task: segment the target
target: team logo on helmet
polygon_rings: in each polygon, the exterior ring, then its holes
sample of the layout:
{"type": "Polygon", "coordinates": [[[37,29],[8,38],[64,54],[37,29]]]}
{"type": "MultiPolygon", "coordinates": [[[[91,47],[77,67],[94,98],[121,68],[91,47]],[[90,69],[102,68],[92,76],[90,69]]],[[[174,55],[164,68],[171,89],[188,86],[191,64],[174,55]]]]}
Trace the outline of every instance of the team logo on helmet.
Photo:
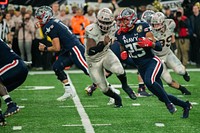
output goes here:
{"type": "Polygon", "coordinates": [[[46,6],[42,6],[38,8],[35,13],[35,17],[39,20],[38,21],[36,24],[37,27],[40,27],[46,24],[49,20],[49,19],[53,17],[53,12],[51,8],[52,7],[46,6]]]}

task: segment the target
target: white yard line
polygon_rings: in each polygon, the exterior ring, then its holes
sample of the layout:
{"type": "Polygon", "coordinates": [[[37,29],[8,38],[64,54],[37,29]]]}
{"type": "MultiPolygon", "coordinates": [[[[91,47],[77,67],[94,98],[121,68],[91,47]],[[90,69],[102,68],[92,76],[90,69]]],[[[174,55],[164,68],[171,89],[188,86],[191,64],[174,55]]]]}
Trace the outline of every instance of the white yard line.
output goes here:
{"type": "MultiPolygon", "coordinates": [[[[31,71],[30,70],[29,75],[42,74],[55,74],[54,71],[31,71]]],[[[71,73],[83,73],[83,71],[81,70],[66,70],[66,72],[70,74],[71,73]]],[[[192,69],[187,69],[188,72],[200,72],[200,69],[198,68],[190,68],[192,69]]],[[[125,71],[128,73],[137,73],[137,69],[129,69],[125,71]]],[[[167,69],[171,72],[174,70],[171,69],[167,69]]]]}
{"type": "Polygon", "coordinates": [[[94,129],[86,112],[82,104],[81,103],[76,91],[76,90],[73,84],[72,83],[70,78],[68,74],[68,79],[73,90],[76,94],[76,95],[73,99],[73,101],[79,114],[81,118],[82,124],[84,128],[86,133],[95,133],[94,129]]]}

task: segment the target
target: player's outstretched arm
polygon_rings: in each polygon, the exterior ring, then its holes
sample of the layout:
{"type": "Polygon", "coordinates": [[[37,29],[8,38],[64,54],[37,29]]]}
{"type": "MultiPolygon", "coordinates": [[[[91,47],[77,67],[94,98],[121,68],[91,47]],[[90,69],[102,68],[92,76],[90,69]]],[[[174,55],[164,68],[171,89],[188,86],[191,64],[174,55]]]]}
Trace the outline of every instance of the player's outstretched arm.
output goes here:
{"type": "Polygon", "coordinates": [[[152,43],[151,47],[157,51],[161,51],[162,50],[162,46],[160,42],[155,38],[152,32],[147,32],[146,34],[146,38],[150,41],[147,42],[151,43],[152,41],[152,43]]]}

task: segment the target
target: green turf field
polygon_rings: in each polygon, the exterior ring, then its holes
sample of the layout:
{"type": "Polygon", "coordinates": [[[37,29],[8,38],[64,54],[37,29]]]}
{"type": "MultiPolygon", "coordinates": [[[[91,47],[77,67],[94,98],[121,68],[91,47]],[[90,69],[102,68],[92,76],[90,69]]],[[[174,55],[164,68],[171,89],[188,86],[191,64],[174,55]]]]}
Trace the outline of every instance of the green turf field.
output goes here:
{"type": "MultiPolygon", "coordinates": [[[[94,92],[93,96],[87,96],[83,89],[87,86],[91,84],[91,80],[83,74],[71,73],[69,75],[78,95],[74,101],[70,99],[64,102],[60,102],[56,101],[56,98],[62,95],[64,91],[61,83],[56,78],[54,74],[30,74],[24,84],[16,90],[11,93],[10,94],[15,102],[17,102],[21,109],[19,113],[6,119],[8,124],[6,127],[0,127],[0,133],[11,133],[15,132],[20,133],[84,133],[86,132],[91,133],[95,132],[96,133],[200,133],[200,97],[199,99],[200,93],[199,89],[200,83],[200,72],[190,72],[191,80],[188,84],[182,77],[172,73],[173,78],[178,81],[183,85],[186,85],[188,89],[192,92],[192,96],[182,96],[180,92],[166,86],[165,89],[168,93],[174,94],[184,100],[189,100],[195,104],[190,112],[190,117],[186,119],[179,118],[182,116],[182,108],[177,107],[178,111],[173,116],[169,113],[164,104],[157,100],[156,96],[145,98],[140,97],[134,101],[128,98],[124,91],[120,89],[123,102],[123,108],[119,108],[117,109],[107,105],[108,98],[101,93],[99,89],[94,92]],[[161,127],[155,125],[157,123],[161,123],[165,125],[161,127]],[[20,130],[13,130],[13,128],[23,128],[20,130]],[[141,106],[133,106],[133,104],[139,105],[141,106]]],[[[135,73],[127,73],[128,77],[128,81],[135,91],[137,91],[137,78],[135,73]]],[[[109,82],[115,85],[120,83],[114,75],[109,78],[109,82]]],[[[3,111],[6,108],[3,102],[3,111]]]]}

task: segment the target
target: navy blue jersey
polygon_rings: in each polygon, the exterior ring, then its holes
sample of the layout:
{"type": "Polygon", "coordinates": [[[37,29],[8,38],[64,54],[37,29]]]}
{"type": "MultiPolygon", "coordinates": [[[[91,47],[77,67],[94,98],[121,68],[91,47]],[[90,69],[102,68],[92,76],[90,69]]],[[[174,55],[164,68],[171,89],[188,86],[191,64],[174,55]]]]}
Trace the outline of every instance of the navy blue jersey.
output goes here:
{"type": "Polygon", "coordinates": [[[12,49],[10,49],[8,45],[4,42],[2,41],[4,40],[0,39],[0,68],[11,62],[16,59],[20,59],[20,57],[15,53],[14,53],[12,49]]]}
{"type": "Polygon", "coordinates": [[[145,64],[149,62],[149,60],[153,58],[154,56],[154,55],[151,48],[141,48],[138,44],[138,38],[145,37],[147,32],[151,31],[151,29],[149,25],[145,22],[138,22],[140,23],[136,23],[134,28],[128,32],[127,33],[123,33],[119,34],[116,32],[115,36],[116,36],[117,41],[121,43],[122,47],[123,45],[125,49],[129,54],[129,55],[133,60],[137,67],[139,66],[140,67],[144,66],[145,64]]]}
{"type": "Polygon", "coordinates": [[[50,19],[46,25],[45,23],[45,25],[42,29],[42,30],[44,34],[44,36],[48,36],[52,39],[57,38],[59,38],[61,47],[61,51],[68,51],[72,49],[72,47],[73,47],[77,45],[82,45],[77,38],[64,23],[63,24],[60,20],[56,19],[52,18],[54,19],[50,19]]]}

